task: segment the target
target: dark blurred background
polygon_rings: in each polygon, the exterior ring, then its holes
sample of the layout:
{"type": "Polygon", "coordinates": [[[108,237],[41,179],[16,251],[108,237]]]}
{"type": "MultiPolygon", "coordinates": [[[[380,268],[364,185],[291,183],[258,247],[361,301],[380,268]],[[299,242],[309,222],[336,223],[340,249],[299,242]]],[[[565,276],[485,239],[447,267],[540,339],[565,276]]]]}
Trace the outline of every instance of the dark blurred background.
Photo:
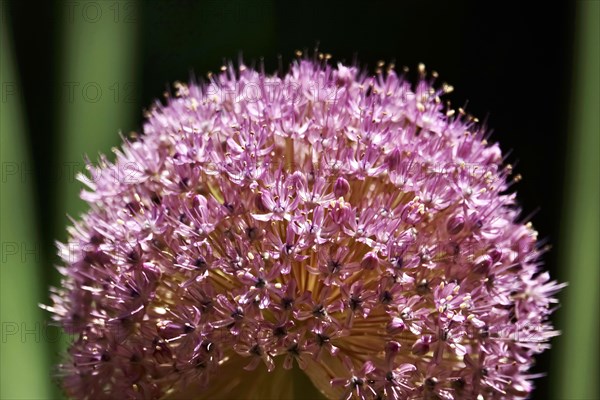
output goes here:
{"type": "MultiPolygon", "coordinates": [[[[390,1],[348,2],[258,0],[254,1],[214,0],[197,2],[182,0],[150,1],[55,1],[37,2],[2,0],[2,32],[11,39],[13,62],[26,130],[24,143],[35,211],[39,258],[37,302],[47,302],[47,286],[59,284],[53,266],[57,261],[54,239],[65,240],[66,212],[75,216],[86,208],[75,200],[81,185],[72,178],[72,172],[83,170],[82,154],[87,153],[92,160],[120,142],[118,132],[138,131],[143,121],[143,111],[177,80],[187,81],[192,74],[201,77],[242,54],[246,61],[264,62],[266,71],[276,71],[280,54],[285,67],[294,57],[294,50],[318,49],[333,55],[333,61],[355,61],[371,72],[379,59],[415,69],[419,62],[440,73],[440,81],[451,83],[456,90],[448,97],[454,106],[466,106],[467,111],[482,120],[494,131],[490,140],[500,142],[504,153],[524,179],[516,187],[525,218],[529,214],[542,239],[554,247],[543,259],[552,276],[566,281],[568,273],[559,270],[563,214],[569,132],[572,120],[577,27],[577,2],[554,3],[457,1],[445,2],[390,1]],[[74,115],[82,121],[69,122],[74,115]]],[[[537,381],[533,399],[559,398],[551,384],[561,378],[557,351],[545,351],[533,371],[550,373],[537,381]]],[[[52,350],[51,363],[56,361],[57,348],[52,350]]]]}

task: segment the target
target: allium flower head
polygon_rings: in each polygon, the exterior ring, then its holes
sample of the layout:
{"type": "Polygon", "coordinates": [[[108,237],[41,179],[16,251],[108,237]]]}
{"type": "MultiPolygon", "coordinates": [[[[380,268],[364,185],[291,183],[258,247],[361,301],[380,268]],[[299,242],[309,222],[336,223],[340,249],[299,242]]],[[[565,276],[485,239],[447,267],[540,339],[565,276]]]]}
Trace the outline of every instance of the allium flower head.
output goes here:
{"type": "Polygon", "coordinates": [[[525,399],[532,389],[530,369],[534,355],[549,347],[548,340],[557,334],[547,320],[555,301],[552,296],[562,287],[541,270],[536,230],[520,221],[511,185],[514,181],[497,144],[488,143],[486,130],[473,118],[445,106],[441,97],[452,87],[435,84],[421,66],[419,83],[412,85],[390,67],[371,77],[353,67],[303,59],[294,62],[287,74],[267,75],[244,66],[226,67],[203,84],[176,84],[176,95],[152,106],[141,133],[124,143],[113,164],[103,157],[83,180],[90,188],[81,195],[91,208],[69,230],[69,244],[59,244],[64,280],[48,309],[74,340],[59,371],[66,394],[79,399],[147,399],[290,398],[293,368],[303,372],[328,399],[525,399]]]}

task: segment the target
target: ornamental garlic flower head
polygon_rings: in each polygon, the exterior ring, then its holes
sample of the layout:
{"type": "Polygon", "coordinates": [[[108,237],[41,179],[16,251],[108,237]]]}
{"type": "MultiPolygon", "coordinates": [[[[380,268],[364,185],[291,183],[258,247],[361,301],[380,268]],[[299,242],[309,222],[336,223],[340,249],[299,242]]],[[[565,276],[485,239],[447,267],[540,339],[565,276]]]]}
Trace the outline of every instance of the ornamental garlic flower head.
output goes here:
{"type": "Polygon", "coordinates": [[[441,97],[452,88],[448,85],[437,86],[420,65],[420,79],[414,87],[390,67],[370,77],[353,66],[333,66],[322,60],[298,59],[286,74],[267,75],[242,65],[225,67],[204,84],[176,84],[176,95],[150,109],[142,133],[124,143],[113,164],[104,158],[81,179],[90,188],[81,195],[91,209],[69,228],[70,242],[58,246],[64,263],[62,288],[53,293],[53,305],[46,307],[74,339],[59,373],[66,393],[76,399],[175,399],[290,398],[294,369],[305,374],[325,397],[332,399],[525,399],[532,390],[532,357],[549,347],[548,340],[558,334],[547,320],[556,301],[552,296],[562,287],[540,269],[540,249],[533,226],[519,222],[509,165],[505,165],[498,145],[487,142],[485,129],[473,118],[445,107],[441,97]]]}

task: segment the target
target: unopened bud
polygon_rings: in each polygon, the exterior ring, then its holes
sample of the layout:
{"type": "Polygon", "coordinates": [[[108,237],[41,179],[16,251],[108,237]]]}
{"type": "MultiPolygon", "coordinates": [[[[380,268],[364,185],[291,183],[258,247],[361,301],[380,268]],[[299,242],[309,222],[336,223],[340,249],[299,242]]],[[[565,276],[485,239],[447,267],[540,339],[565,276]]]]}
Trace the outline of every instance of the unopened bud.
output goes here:
{"type": "Polygon", "coordinates": [[[462,231],[464,227],[465,223],[463,216],[459,215],[452,215],[448,220],[446,225],[448,233],[452,235],[456,235],[462,231]]]}
{"type": "Polygon", "coordinates": [[[341,177],[338,177],[334,185],[334,193],[336,197],[337,198],[345,196],[350,190],[350,186],[348,182],[345,178],[341,177]]]}
{"type": "Polygon", "coordinates": [[[379,265],[379,261],[377,255],[372,252],[368,252],[363,258],[361,262],[361,268],[369,270],[373,270],[379,265]]]}

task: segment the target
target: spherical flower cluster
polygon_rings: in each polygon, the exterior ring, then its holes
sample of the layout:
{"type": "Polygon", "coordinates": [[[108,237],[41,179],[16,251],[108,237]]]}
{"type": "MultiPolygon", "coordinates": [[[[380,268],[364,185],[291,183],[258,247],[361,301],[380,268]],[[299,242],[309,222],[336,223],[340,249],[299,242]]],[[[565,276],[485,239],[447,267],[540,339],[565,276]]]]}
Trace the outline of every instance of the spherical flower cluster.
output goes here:
{"type": "Polygon", "coordinates": [[[74,339],[59,373],[66,393],[76,399],[147,399],[290,398],[293,369],[306,374],[323,396],[333,399],[525,399],[532,389],[530,369],[534,355],[548,348],[548,340],[557,334],[547,320],[556,300],[551,297],[562,287],[540,269],[540,249],[533,226],[517,221],[519,213],[511,187],[511,167],[504,164],[498,145],[487,142],[485,129],[461,110],[456,113],[440,99],[452,87],[433,83],[421,65],[419,82],[415,86],[382,63],[373,77],[341,63],[336,68],[323,60],[298,59],[286,74],[267,75],[242,65],[225,67],[204,84],[176,84],[176,94],[149,110],[142,133],[126,140],[113,163],[104,158],[81,179],[90,187],[81,193],[91,209],[69,228],[70,242],[59,245],[64,279],[47,309],[74,339]]]}

